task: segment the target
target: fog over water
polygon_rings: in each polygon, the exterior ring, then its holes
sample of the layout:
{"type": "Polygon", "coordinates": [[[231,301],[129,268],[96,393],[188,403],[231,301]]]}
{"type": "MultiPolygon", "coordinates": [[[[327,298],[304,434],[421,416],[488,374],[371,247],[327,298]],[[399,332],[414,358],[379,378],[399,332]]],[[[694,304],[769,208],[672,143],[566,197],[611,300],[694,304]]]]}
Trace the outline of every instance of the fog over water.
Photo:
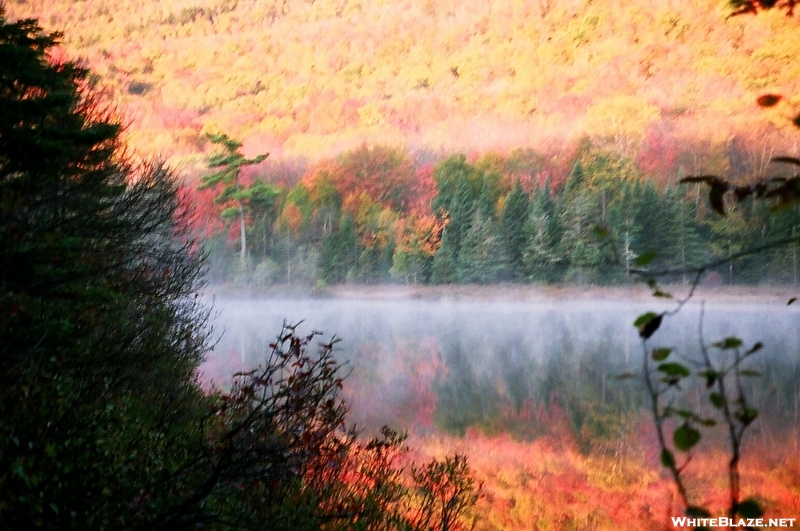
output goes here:
{"type": "MultiPolygon", "coordinates": [[[[369,426],[390,423],[407,429],[421,424],[460,433],[472,425],[488,425],[512,411],[518,412],[532,404],[552,404],[554,400],[580,420],[582,411],[598,403],[616,412],[642,407],[642,387],[634,382],[615,380],[614,376],[626,371],[641,372],[643,345],[632,322],[645,312],[674,309],[675,303],[577,300],[557,302],[508,300],[373,298],[244,299],[218,298],[213,302],[218,315],[213,324],[222,337],[202,369],[204,376],[226,387],[233,372],[263,363],[268,344],[277,336],[284,320],[293,324],[304,319],[299,332],[324,331],[323,338],[340,337],[338,355],[350,371],[344,394],[352,406],[352,420],[369,426]]],[[[743,304],[706,303],[702,325],[706,345],[732,335],[741,338],[747,347],[760,340],[765,348],[747,366],[765,371],[754,397],[763,410],[770,409],[776,418],[797,422],[800,378],[800,309],[780,303],[743,304]]],[[[698,355],[701,304],[692,300],[675,316],[667,319],[648,344],[648,348],[667,346],[684,356],[698,355]]]]}

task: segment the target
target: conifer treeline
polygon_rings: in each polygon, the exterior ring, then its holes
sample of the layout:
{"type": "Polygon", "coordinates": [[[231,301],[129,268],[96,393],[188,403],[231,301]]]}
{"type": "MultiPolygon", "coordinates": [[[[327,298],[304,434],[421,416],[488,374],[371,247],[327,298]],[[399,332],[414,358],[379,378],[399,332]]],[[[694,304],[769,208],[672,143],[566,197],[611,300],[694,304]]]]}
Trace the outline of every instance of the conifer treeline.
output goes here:
{"type": "MultiPolygon", "coordinates": [[[[434,165],[415,165],[408,154],[395,148],[364,146],[306,170],[295,186],[276,184],[275,176],[255,176],[248,187],[271,187],[271,193],[248,205],[248,242],[253,242],[247,262],[235,261],[236,231],[217,230],[208,243],[214,258],[211,272],[214,281],[231,281],[259,288],[270,284],[401,283],[545,283],[612,284],[629,282],[625,272],[642,253],[657,252],[654,266],[684,268],[796,233],[800,216],[796,208],[776,213],[757,203],[731,205],[727,217],[715,216],[706,205],[705,192],[696,186],[677,184],[677,176],[660,187],[653,176],[643,173],[634,160],[609,150],[587,145],[575,156],[567,179],[552,179],[544,157],[529,149],[519,149],[506,156],[489,154],[471,164],[463,155],[450,156],[434,165]]],[[[724,283],[797,282],[799,249],[791,248],[728,264],[712,275],[724,283]]],[[[225,214],[225,200],[220,196],[215,207],[225,214]]]]}

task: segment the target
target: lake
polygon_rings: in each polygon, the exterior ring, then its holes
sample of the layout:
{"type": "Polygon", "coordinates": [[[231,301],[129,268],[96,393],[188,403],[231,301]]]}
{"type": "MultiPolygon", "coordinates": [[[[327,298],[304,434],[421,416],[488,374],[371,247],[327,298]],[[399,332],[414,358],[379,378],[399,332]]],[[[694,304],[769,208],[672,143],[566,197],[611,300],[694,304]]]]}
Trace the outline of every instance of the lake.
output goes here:
{"type": "MultiPolygon", "coordinates": [[[[556,403],[567,409],[573,422],[579,424],[586,410],[598,404],[617,414],[642,407],[644,395],[637,381],[620,381],[614,377],[625,372],[641,372],[643,345],[632,323],[642,312],[673,310],[675,303],[653,300],[532,300],[458,297],[422,298],[352,295],[345,298],[216,298],[214,305],[217,315],[213,323],[221,338],[202,369],[206,377],[225,387],[233,372],[263,363],[267,345],[279,334],[282,322],[296,323],[303,320],[299,332],[323,331],[323,338],[339,337],[337,355],[351,373],[347,380],[346,397],[352,406],[352,420],[368,427],[389,423],[407,429],[419,427],[462,433],[471,426],[490,428],[500,415],[526,407],[556,403]]],[[[800,371],[800,310],[783,302],[732,303],[691,301],[676,315],[667,318],[646,347],[672,347],[676,356],[697,357],[700,351],[700,328],[707,345],[733,335],[742,339],[746,347],[761,341],[765,347],[747,365],[764,373],[753,387],[755,404],[770,412],[769,417],[781,423],[798,418],[800,371]]]]}

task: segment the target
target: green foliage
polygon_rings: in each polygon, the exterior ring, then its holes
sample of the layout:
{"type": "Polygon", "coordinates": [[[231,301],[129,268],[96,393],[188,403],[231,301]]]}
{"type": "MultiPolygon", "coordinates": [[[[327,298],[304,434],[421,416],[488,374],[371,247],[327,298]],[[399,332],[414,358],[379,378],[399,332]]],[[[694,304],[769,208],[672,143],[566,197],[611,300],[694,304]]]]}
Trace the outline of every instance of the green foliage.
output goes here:
{"type": "Polygon", "coordinates": [[[470,227],[463,240],[456,265],[456,279],[462,283],[476,283],[485,284],[499,282],[507,268],[507,259],[502,241],[496,224],[493,219],[485,216],[480,210],[476,210],[470,227]]]}
{"type": "Polygon", "coordinates": [[[559,211],[559,206],[551,194],[548,181],[542,187],[535,190],[531,202],[527,220],[523,228],[527,243],[523,250],[523,263],[527,274],[533,281],[541,281],[550,283],[559,281],[563,274],[563,265],[565,261],[560,251],[560,243],[563,233],[563,228],[559,211]]]}
{"type": "Polygon", "coordinates": [[[462,283],[489,283],[498,282],[508,267],[503,239],[494,218],[495,212],[491,189],[488,179],[484,179],[483,187],[476,206],[473,210],[472,219],[468,230],[463,236],[456,264],[456,279],[462,283]]]}
{"type": "MultiPolygon", "coordinates": [[[[795,208],[772,209],[762,201],[752,201],[759,194],[783,205],[793,193],[793,181],[778,178],[751,185],[734,185],[706,176],[685,178],[694,188],[667,185],[661,190],[652,179],[641,178],[631,159],[586,144],[562,189],[552,189],[548,181],[534,188],[530,197],[525,193],[520,178],[531,184],[537,176],[529,174],[542,163],[533,153],[523,153],[507,159],[489,154],[471,165],[463,155],[447,158],[433,170],[433,181],[426,184],[421,169],[414,187],[411,163],[395,149],[360,147],[312,170],[288,192],[257,179],[251,186],[230,187],[217,198],[226,205],[221,215],[230,221],[238,217],[246,230],[240,241],[251,240],[253,264],[270,260],[289,272],[296,249],[307,249],[304,255],[331,258],[333,234],[340,226],[344,214],[351,216],[357,245],[346,272],[332,273],[330,262],[303,268],[325,274],[308,283],[408,281],[442,283],[515,281],[623,284],[630,282],[629,271],[663,271],[670,267],[669,277],[688,284],[692,265],[721,259],[726,263],[709,266],[728,283],[762,283],[766,269],[768,281],[797,282],[800,245],[792,239],[800,215],[795,208]],[[700,204],[700,185],[714,183],[726,217],[700,204]],[[747,249],[779,239],[794,241],[788,252],[746,253],[747,249]],[[436,193],[429,202],[432,212],[418,211],[425,202],[412,196],[430,194],[436,193]],[[420,219],[435,218],[432,230],[413,228],[420,219]],[[735,261],[723,260],[727,255],[745,253],[735,261]],[[516,176],[514,187],[507,184],[516,176]]],[[[246,278],[252,268],[249,261],[242,266],[221,268],[246,278]]],[[[274,276],[276,282],[292,276],[274,276]]]]}
{"type": "MultiPolygon", "coordinates": [[[[89,73],[71,63],[51,64],[47,58],[59,35],[44,35],[34,21],[7,22],[0,17],[0,52],[2,56],[0,134],[0,206],[4,220],[0,234],[4,252],[1,266],[0,333],[2,340],[2,377],[0,407],[0,527],[11,529],[128,527],[153,513],[141,510],[141,492],[160,482],[166,486],[190,450],[197,432],[186,424],[204,408],[193,374],[206,348],[205,314],[194,295],[200,284],[202,257],[186,237],[188,214],[179,203],[175,177],[159,163],[135,164],[126,157],[119,137],[120,125],[81,87],[89,73]]],[[[153,507],[160,506],[165,487],[153,496],[153,507]]]]}
{"type": "Polygon", "coordinates": [[[524,280],[525,265],[523,261],[524,252],[527,241],[525,226],[528,220],[530,206],[528,196],[523,190],[518,180],[513,190],[507,194],[504,207],[498,223],[498,231],[501,236],[504,249],[503,253],[507,258],[507,276],[514,280],[524,280]]]}
{"type": "Polygon", "coordinates": [[[338,227],[329,234],[323,241],[320,259],[320,279],[327,283],[340,283],[348,280],[357,264],[359,253],[359,246],[352,218],[348,215],[344,215],[338,227]]]}
{"type": "Polygon", "coordinates": [[[479,195],[483,186],[483,173],[467,163],[465,157],[461,155],[448,158],[437,167],[434,176],[437,186],[437,195],[433,202],[432,207],[434,212],[446,211],[451,212],[458,203],[469,202],[474,202],[479,195]],[[460,191],[460,199],[455,199],[462,187],[466,189],[460,191]]]}
{"type": "Polygon", "coordinates": [[[232,205],[225,208],[222,213],[223,219],[230,220],[238,213],[240,229],[240,262],[244,266],[247,255],[247,246],[245,212],[246,207],[254,202],[263,209],[265,203],[269,204],[278,192],[273,188],[263,183],[256,183],[248,187],[241,186],[239,179],[241,168],[248,165],[258,164],[265,160],[268,154],[263,154],[251,159],[246,159],[239,151],[243,144],[223,134],[208,134],[207,138],[213,143],[224,147],[224,152],[212,155],[208,160],[208,168],[221,168],[212,174],[204,176],[198,189],[216,188],[220,190],[214,202],[224,205],[232,205]]]}

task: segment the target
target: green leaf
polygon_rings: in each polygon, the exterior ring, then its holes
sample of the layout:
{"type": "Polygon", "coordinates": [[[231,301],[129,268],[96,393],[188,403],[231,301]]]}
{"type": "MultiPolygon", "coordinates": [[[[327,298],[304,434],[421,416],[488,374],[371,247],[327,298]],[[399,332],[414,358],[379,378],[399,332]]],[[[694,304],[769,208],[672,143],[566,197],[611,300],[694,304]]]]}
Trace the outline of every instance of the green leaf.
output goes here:
{"type": "Polygon", "coordinates": [[[684,452],[688,451],[700,441],[701,435],[699,431],[693,428],[686,423],[676,429],[673,435],[673,441],[677,449],[684,452]]]}
{"type": "Polygon", "coordinates": [[[665,292],[659,289],[660,290],[656,290],[653,294],[654,297],[665,298],[669,299],[673,298],[673,295],[667,292],[665,292]]]}
{"type": "Polygon", "coordinates": [[[709,399],[713,406],[718,409],[722,409],[725,402],[723,398],[719,393],[714,392],[709,394],[709,399]]]}
{"type": "Polygon", "coordinates": [[[20,456],[11,463],[10,469],[11,473],[15,475],[21,479],[29,486],[31,485],[31,481],[25,471],[23,464],[23,460],[20,456]]]}
{"type": "Polygon", "coordinates": [[[676,409],[675,412],[677,415],[685,419],[694,419],[698,418],[696,414],[692,411],[683,409],[676,409]]]}
{"type": "Polygon", "coordinates": [[[729,349],[734,349],[740,347],[743,343],[741,339],[732,336],[726,338],[722,341],[713,344],[713,346],[724,350],[729,349]]]}
{"type": "Polygon", "coordinates": [[[615,376],[614,379],[618,380],[622,380],[636,378],[637,375],[633,373],[629,372],[625,372],[615,376]]]}
{"type": "Polygon", "coordinates": [[[757,418],[758,414],[758,410],[751,408],[745,408],[734,412],[734,416],[745,426],[747,426],[753,422],[757,418]]]}
{"type": "Polygon", "coordinates": [[[604,238],[608,237],[609,233],[608,229],[604,227],[599,225],[595,225],[593,229],[593,230],[595,234],[598,238],[604,238]]]}
{"type": "Polygon", "coordinates": [[[669,356],[672,351],[672,348],[659,348],[653,350],[651,356],[654,361],[659,362],[665,360],[669,356]]]}
{"type": "Polygon", "coordinates": [[[664,314],[656,314],[653,312],[648,312],[642,315],[641,315],[635,320],[634,324],[639,330],[639,336],[647,340],[661,325],[664,314]]]}
{"type": "Polygon", "coordinates": [[[233,219],[238,216],[239,212],[238,208],[232,207],[228,207],[223,210],[221,214],[221,218],[228,220],[233,219]]]}
{"type": "Polygon", "coordinates": [[[637,317],[633,324],[634,327],[638,328],[659,315],[654,312],[648,312],[637,317]]]}
{"type": "Polygon", "coordinates": [[[663,449],[661,453],[660,459],[661,463],[664,467],[671,468],[675,468],[675,461],[673,453],[667,449],[663,449]]]}
{"type": "Polygon", "coordinates": [[[719,377],[719,373],[710,370],[698,371],[697,375],[706,378],[706,387],[711,388],[715,384],[718,377],[719,377]]]}
{"type": "Polygon", "coordinates": [[[787,302],[787,306],[788,306],[792,304],[797,301],[797,297],[791,297],[787,302]]]}
{"type": "Polygon", "coordinates": [[[759,371],[747,369],[743,369],[739,371],[740,376],[753,377],[759,377],[763,374],[759,371]]]}
{"type": "Polygon", "coordinates": [[[637,266],[642,267],[647,265],[651,263],[659,254],[655,251],[647,251],[637,256],[634,262],[637,266]]]}
{"type": "Polygon", "coordinates": [[[669,363],[663,363],[658,366],[657,370],[667,375],[681,378],[690,376],[691,372],[687,367],[679,363],[675,362],[671,362],[669,363]]]}
{"type": "Polygon", "coordinates": [[[756,352],[762,349],[763,347],[763,343],[759,342],[758,342],[754,344],[752,348],[748,350],[746,354],[751,354],[756,352]]]}
{"type": "Polygon", "coordinates": [[[741,516],[745,518],[760,518],[764,513],[764,512],[759,502],[752,498],[749,498],[744,500],[739,503],[736,512],[741,516]]]}

